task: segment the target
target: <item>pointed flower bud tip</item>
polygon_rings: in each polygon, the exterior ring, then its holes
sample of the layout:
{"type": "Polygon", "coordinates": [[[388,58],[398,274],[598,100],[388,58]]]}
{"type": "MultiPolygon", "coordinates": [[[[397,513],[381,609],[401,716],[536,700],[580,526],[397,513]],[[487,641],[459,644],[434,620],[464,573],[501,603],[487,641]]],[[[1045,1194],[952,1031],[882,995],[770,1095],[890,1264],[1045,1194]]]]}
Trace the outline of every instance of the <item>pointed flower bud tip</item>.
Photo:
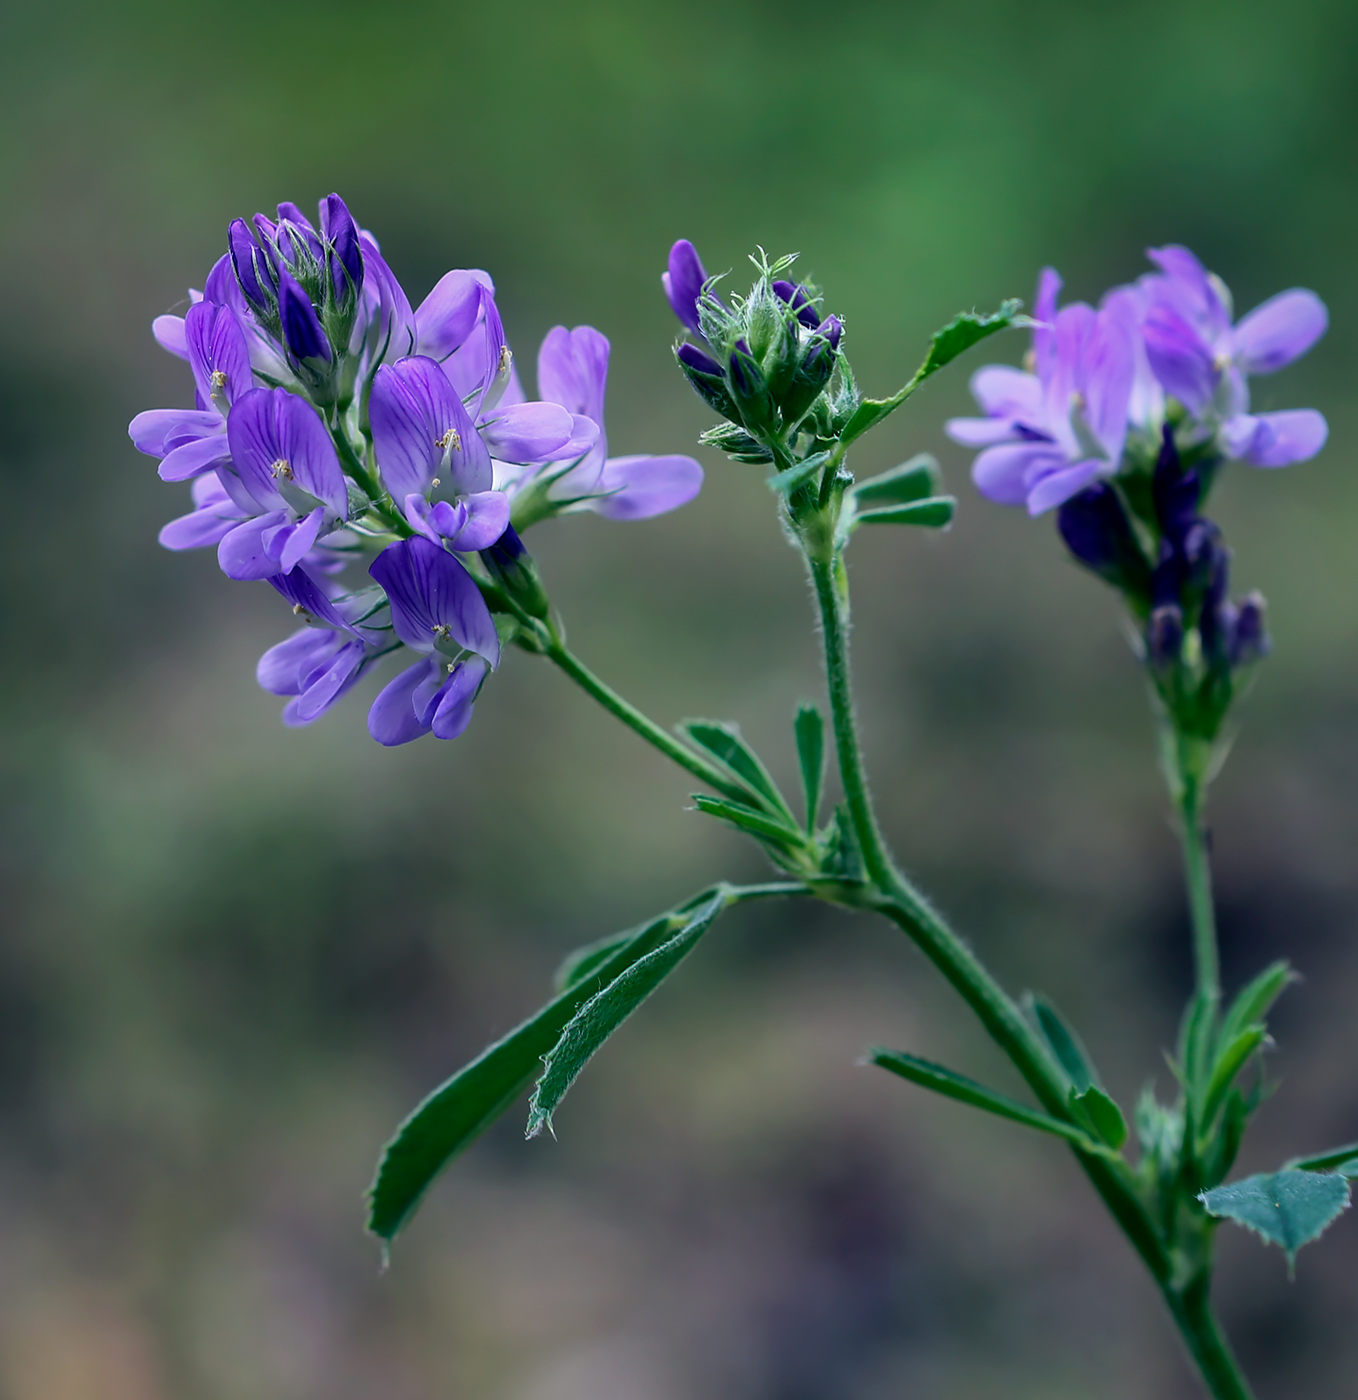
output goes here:
{"type": "Polygon", "coordinates": [[[279,312],[284,342],[290,352],[297,361],[318,360],[328,364],[333,361],[333,352],[312,303],[302,288],[285,268],[281,268],[279,286],[279,312]]]}
{"type": "Polygon", "coordinates": [[[673,311],[682,324],[696,333],[702,334],[698,311],[698,303],[707,275],[694,245],[688,239],[681,239],[674,244],[669,254],[668,269],[662,276],[662,283],[673,311]]]}
{"type": "Polygon", "coordinates": [[[1147,627],[1146,640],[1148,658],[1155,669],[1167,669],[1177,662],[1182,651],[1184,631],[1182,610],[1176,605],[1172,604],[1156,608],[1152,613],[1147,627]]]}

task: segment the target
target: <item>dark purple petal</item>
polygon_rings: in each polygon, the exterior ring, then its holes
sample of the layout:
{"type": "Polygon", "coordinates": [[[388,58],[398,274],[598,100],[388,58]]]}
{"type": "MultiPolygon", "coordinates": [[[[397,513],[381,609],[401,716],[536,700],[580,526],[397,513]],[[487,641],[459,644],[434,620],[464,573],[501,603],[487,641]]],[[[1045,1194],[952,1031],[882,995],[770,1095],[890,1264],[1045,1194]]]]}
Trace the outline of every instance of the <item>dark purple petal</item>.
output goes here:
{"type": "Polygon", "coordinates": [[[432,717],[432,730],[436,737],[445,740],[454,739],[464,732],[472,718],[473,706],[480,687],[488,672],[487,664],[479,659],[461,661],[454,668],[441,690],[437,707],[432,717]]]}
{"type": "Polygon", "coordinates": [[[708,375],[720,380],[725,376],[721,365],[696,346],[686,342],[680,345],[676,353],[681,364],[687,368],[701,374],[708,375]]]}
{"type": "Polygon", "coordinates": [[[300,616],[336,629],[349,630],[349,625],[333,602],[304,568],[296,567],[289,571],[271,576],[269,582],[300,616]]]}
{"type": "Polygon", "coordinates": [[[819,313],[802,285],[785,280],[777,280],[772,283],[771,291],[794,311],[800,323],[808,329],[815,329],[821,320],[819,313]]]}
{"type": "Polygon", "coordinates": [[[236,219],[229,225],[228,236],[229,255],[235,277],[243,295],[256,310],[263,311],[268,309],[270,298],[265,289],[267,284],[270,293],[275,290],[274,281],[269,275],[269,269],[247,224],[242,219],[236,219]],[[266,278],[261,283],[261,273],[266,278]]]}
{"type": "Polygon", "coordinates": [[[602,494],[590,502],[590,509],[607,519],[632,520],[649,518],[685,505],[699,493],[703,480],[702,467],[693,459],[683,455],[653,456],[640,455],[607,459],[595,489],[602,494]]]}
{"type": "Polygon", "coordinates": [[[1329,426],[1319,411],[1304,409],[1252,415],[1242,415],[1229,419],[1222,427],[1221,438],[1229,456],[1247,461],[1256,466],[1276,468],[1307,460],[1319,452],[1327,440],[1329,426]]]}
{"type": "Polygon", "coordinates": [[[1217,373],[1212,349],[1191,324],[1170,307],[1158,305],[1150,308],[1143,326],[1143,334],[1148,358],[1152,369],[1165,391],[1175,397],[1193,414],[1200,413],[1210,402],[1216,389],[1217,373]]]}
{"type": "Polygon", "coordinates": [[[331,346],[309,297],[300,285],[284,267],[279,272],[279,313],[284,343],[297,361],[314,360],[330,363],[334,357],[331,346]]]}
{"type": "Polygon", "coordinates": [[[369,367],[410,355],[414,349],[414,316],[404,291],[381,255],[376,244],[367,233],[359,232],[359,242],[365,275],[362,299],[363,309],[356,324],[351,345],[355,352],[366,344],[369,367]]]}
{"type": "Polygon", "coordinates": [[[674,244],[669,254],[668,269],[662,276],[662,284],[674,313],[683,325],[698,334],[702,334],[697,306],[707,274],[693,244],[688,239],[681,239],[674,244]]]}
{"type": "Polygon", "coordinates": [[[321,532],[325,513],[325,506],[317,506],[312,512],[287,529],[287,538],[277,553],[283,571],[290,571],[307,555],[321,532]]]}
{"type": "Polygon", "coordinates": [[[571,442],[576,431],[572,414],[558,403],[536,402],[503,407],[493,410],[479,422],[479,430],[492,456],[503,461],[520,464],[558,459],[561,449],[571,442]]]}
{"type": "Polygon", "coordinates": [[[420,535],[389,545],[368,569],[371,576],[384,588],[390,601],[393,626],[398,638],[421,653],[446,646],[451,641],[486,658],[493,665],[499,661],[499,641],[493,620],[474,580],[453,556],[420,535]]]}
{"type": "Polygon", "coordinates": [[[1268,654],[1270,647],[1265,621],[1266,602],[1261,592],[1253,591],[1240,604],[1232,637],[1229,657],[1232,667],[1244,667],[1255,663],[1268,654]]]}
{"type": "Polygon", "coordinates": [[[395,678],[379,693],[369,711],[368,726],[371,737],[384,746],[395,746],[410,742],[429,732],[429,726],[416,715],[413,699],[414,692],[428,677],[442,671],[443,661],[436,656],[415,663],[395,678]]]}
{"type": "Polygon", "coordinates": [[[1176,604],[1167,604],[1155,608],[1151,615],[1147,626],[1146,641],[1148,658],[1154,668],[1161,669],[1174,665],[1182,651],[1184,636],[1184,622],[1182,609],[1176,604]]]}
{"type": "Polygon", "coordinates": [[[469,337],[481,313],[483,288],[493,295],[494,287],[488,274],[478,269],[455,269],[444,275],[414,313],[414,323],[418,354],[442,360],[459,348],[469,337]]]}
{"type": "Polygon", "coordinates": [[[492,485],[493,467],[467,412],[441,368],[432,358],[412,356],[378,370],[370,399],[369,414],[378,466],[385,485],[397,501],[412,493],[426,494],[445,463],[452,487],[459,492],[481,491],[492,485]]]}
{"type": "Polygon", "coordinates": [[[341,300],[351,293],[356,295],[361,291],[363,280],[363,265],[356,225],[344,202],[338,194],[332,193],[320,202],[319,211],[320,229],[331,249],[330,261],[332,281],[335,297],[341,300]]]}
{"type": "Polygon", "coordinates": [[[1314,293],[1303,289],[1294,289],[1274,296],[1249,313],[1235,328],[1232,342],[1237,363],[1246,374],[1255,375],[1275,372],[1307,352],[1326,331],[1328,324],[1327,308],[1314,293]]]}
{"type": "Polygon", "coordinates": [[[254,385],[245,333],[235,311],[228,306],[211,303],[205,300],[190,308],[184,322],[187,353],[198,391],[205,402],[228,406],[254,385]]]}
{"type": "Polygon", "coordinates": [[[188,351],[185,337],[184,318],[172,315],[162,315],[154,319],[152,323],[153,336],[162,348],[182,359],[188,359],[188,351]]]}
{"type": "Polygon", "coordinates": [[[347,516],[347,489],[332,440],[318,413],[302,398],[282,389],[260,389],[251,390],[233,404],[226,427],[233,461],[245,485],[261,503],[281,506],[298,491],[327,506],[333,519],[342,520],[347,516]]]}

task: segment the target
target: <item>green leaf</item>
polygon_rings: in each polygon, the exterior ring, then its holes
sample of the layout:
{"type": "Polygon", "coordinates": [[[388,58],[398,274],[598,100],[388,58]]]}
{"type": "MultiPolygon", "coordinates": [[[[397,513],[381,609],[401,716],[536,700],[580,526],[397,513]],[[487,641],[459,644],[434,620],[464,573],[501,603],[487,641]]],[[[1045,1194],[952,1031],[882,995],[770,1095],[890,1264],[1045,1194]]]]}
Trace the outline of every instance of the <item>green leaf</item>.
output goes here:
{"type": "Polygon", "coordinates": [[[1016,299],[1004,301],[996,313],[982,317],[973,312],[959,314],[954,320],[933,335],[928,356],[915,378],[921,381],[942,368],[981,340],[1017,324],[1028,324],[1027,319],[1018,317],[1020,302],[1016,299]]]}
{"type": "Polygon", "coordinates": [[[1358,1177],[1358,1157],[1354,1157],[1341,1164],[1336,1169],[1336,1173],[1348,1179],[1358,1177]]]}
{"type": "Polygon", "coordinates": [[[903,401],[903,397],[899,396],[884,400],[863,399],[850,417],[840,435],[841,444],[846,446],[869,430],[895,410],[903,401]]]}
{"type": "Polygon", "coordinates": [[[1120,1149],[1127,1140],[1128,1132],[1127,1123],[1119,1106],[1102,1088],[1092,1084],[1082,1095],[1071,1091],[1071,1100],[1087,1116],[1099,1138],[1115,1150],[1120,1149]]]}
{"type": "Polygon", "coordinates": [[[635,928],[616,934],[610,935],[574,950],[566,955],[553,976],[553,990],[558,993],[563,992],[585,980],[596,969],[604,964],[619,949],[637,935],[640,929],[635,928]]]}
{"type": "Polygon", "coordinates": [[[1209,1126],[1232,1084],[1250,1057],[1268,1038],[1267,1028],[1261,1023],[1245,1027],[1228,1042],[1224,1039],[1203,1100],[1200,1123],[1205,1130],[1209,1126]]]}
{"type": "Polygon", "coordinates": [[[1285,960],[1279,960],[1268,967],[1238,994],[1224,1020],[1220,1032],[1219,1041],[1223,1046],[1235,1038],[1245,1028],[1264,1019],[1274,1002],[1289,984],[1300,979],[1285,960]]]}
{"type": "Polygon", "coordinates": [[[1210,1144],[1203,1163],[1204,1185],[1209,1187],[1217,1185],[1229,1171],[1237,1156],[1252,1107],[1248,1099],[1237,1089],[1233,1088],[1227,1094],[1220,1127],[1210,1144]]]}
{"type": "Polygon", "coordinates": [[[824,720],[817,706],[805,703],[799,709],[794,722],[794,729],[803,789],[806,831],[810,833],[815,829],[824,787],[825,765],[824,720]]]}
{"type": "Polygon", "coordinates": [[[1285,1164],[1285,1168],[1313,1171],[1324,1171],[1334,1169],[1354,1158],[1358,1158],[1358,1143],[1351,1143],[1325,1152],[1291,1160],[1285,1164]]]}
{"type": "Polygon", "coordinates": [[[661,945],[635,961],[579,1008],[543,1061],[544,1069],[531,1098],[526,1135],[531,1138],[552,1125],[552,1115],[589,1059],[692,949],[726,905],[725,892],[719,891],[693,911],[681,928],[661,945]]]}
{"type": "Polygon", "coordinates": [[[928,453],[917,456],[889,471],[855,484],[849,491],[860,510],[865,511],[908,504],[941,494],[942,480],[937,460],[928,453]]]}
{"type": "Polygon", "coordinates": [[[1014,1101],[944,1067],[908,1054],[873,1046],[868,1053],[868,1061],[925,1088],[1032,1128],[1062,1137],[1088,1150],[1097,1150],[1097,1146],[1081,1129],[1014,1101]]]}
{"type": "Polygon", "coordinates": [[[804,847],[806,843],[803,832],[751,807],[705,794],[697,794],[692,797],[696,808],[754,836],[794,850],[804,847]]]}
{"type": "Polygon", "coordinates": [[[854,524],[889,524],[921,526],[928,528],[944,528],[950,524],[954,516],[957,502],[954,496],[939,496],[918,501],[912,504],[857,512],[854,524]]]}
{"type": "Polygon", "coordinates": [[[1052,1003],[1030,992],[1025,998],[1026,1007],[1039,1033],[1070,1081],[1076,1095],[1082,1095],[1099,1083],[1099,1078],[1078,1036],[1061,1016],[1052,1003]]]}
{"type": "Polygon", "coordinates": [[[680,727],[695,743],[711,755],[748,788],[758,801],[790,822],[795,822],[787,803],[760,759],[743,739],[737,726],[729,723],[705,720],[684,720],[680,727]]]}
{"type": "Polygon", "coordinates": [[[850,815],[842,803],[836,806],[829,829],[826,851],[822,863],[822,872],[831,879],[847,883],[862,883],[866,877],[866,869],[861,848],[850,815]]]}
{"type": "Polygon", "coordinates": [[[1200,1103],[1205,1093],[1204,1083],[1209,1071],[1208,1059],[1215,1034],[1216,1001],[1198,991],[1188,1003],[1180,1030],[1179,1057],[1185,1087],[1194,1103],[1200,1103]]]}
{"type": "Polygon", "coordinates": [[[1256,1175],[1202,1193],[1198,1198],[1211,1215],[1233,1220],[1283,1248],[1292,1269],[1298,1249],[1317,1238],[1350,1203],[1349,1182],[1340,1175],[1283,1168],[1278,1173],[1256,1175]]]}
{"type": "Polygon", "coordinates": [[[424,1099],[404,1121],[384,1149],[369,1195],[369,1230],[389,1243],[413,1214],[423,1195],[444,1166],[512,1105],[529,1086],[547,1054],[582,1003],[582,987],[588,987],[592,975],[599,986],[608,985],[637,960],[668,939],[683,917],[667,914],[612,940],[617,951],[585,966],[604,943],[581,950],[573,972],[570,959],[557,976],[569,978],[564,991],[534,1015],[485,1050],[424,1099]]]}
{"type": "Polygon", "coordinates": [[[800,461],[766,479],[766,484],[776,492],[788,494],[813,476],[829,460],[829,451],[822,451],[800,461]]]}

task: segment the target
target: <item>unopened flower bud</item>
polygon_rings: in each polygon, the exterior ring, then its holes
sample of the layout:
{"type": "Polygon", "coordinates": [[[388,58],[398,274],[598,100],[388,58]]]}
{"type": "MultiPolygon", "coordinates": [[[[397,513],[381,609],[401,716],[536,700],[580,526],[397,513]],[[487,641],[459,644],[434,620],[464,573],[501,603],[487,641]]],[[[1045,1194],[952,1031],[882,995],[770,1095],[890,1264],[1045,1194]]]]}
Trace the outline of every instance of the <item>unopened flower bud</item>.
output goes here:
{"type": "Polygon", "coordinates": [[[676,350],[676,356],[686,377],[694,389],[711,407],[729,419],[734,420],[739,416],[727,388],[725,377],[721,365],[693,344],[685,342],[676,350]]]}
{"type": "Polygon", "coordinates": [[[808,329],[815,329],[819,321],[819,315],[802,285],[779,279],[773,282],[772,287],[774,294],[791,308],[802,325],[808,329]]]}
{"type": "Polygon", "coordinates": [[[767,383],[747,341],[740,338],[729,356],[728,384],[741,421],[756,435],[773,427],[775,423],[776,411],[767,383]]]}
{"type": "Polygon", "coordinates": [[[1150,587],[1150,568],[1117,492],[1103,483],[1085,489],[1063,504],[1057,512],[1057,528],[1068,549],[1077,561],[1135,599],[1146,600],[1150,587]]]}
{"type": "Polygon", "coordinates": [[[252,308],[263,315],[270,315],[274,308],[274,287],[269,279],[267,266],[263,260],[261,250],[244,221],[238,218],[231,222],[228,233],[228,245],[232,268],[243,295],[252,308]]]}
{"type": "Polygon", "coordinates": [[[1172,604],[1155,608],[1150,617],[1146,632],[1147,655],[1151,665],[1158,670],[1168,669],[1177,663],[1181,655],[1184,638],[1183,612],[1177,605],[1172,604]]]}
{"type": "Polygon", "coordinates": [[[279,268],[279,313],[284,343],[293,358],[301,363],[314,362],[321,366],[333,363],[333,352],[312,303],[304,290],[285,268],[279,268]]]}
{"type": "Polygon", "coordinates": [[[326,258],[336,301],[343,304],[350,295],[356,298],[363,284],[363,265],[356,225],[344,202],[338,194],[332,194],[321,202],[320,211],[321,230],[327,246],[326,258]]]}
{"type": "Polygon", "coordinates": [[[694,245],[688,239],[681,239],[674,244],[669,254],[668,269],[662,276],[662,284],[674,313],[685,327],[697,334],[702,334],[698,311],[698,304],[707,275],[694,245]]]}
{"type": "Polygon", "coordinates": [[[1230,664],[1233,669],[1246,667],[1256,663],[1267,655],[1271,648],[1271,642],[1266,630],[1265,619],[1266,602],[1261,592],[1253,591],[1240,604],[1230,645],[1230,664]]]}
{"type": "Polygon", "coordinates": [[[533,561],[513,527],[508,525],[495,545],[480,552],[480,557],[495,580],[515,604],[532,617],[546,619],[550,612],[550,604],[533,561]]]}

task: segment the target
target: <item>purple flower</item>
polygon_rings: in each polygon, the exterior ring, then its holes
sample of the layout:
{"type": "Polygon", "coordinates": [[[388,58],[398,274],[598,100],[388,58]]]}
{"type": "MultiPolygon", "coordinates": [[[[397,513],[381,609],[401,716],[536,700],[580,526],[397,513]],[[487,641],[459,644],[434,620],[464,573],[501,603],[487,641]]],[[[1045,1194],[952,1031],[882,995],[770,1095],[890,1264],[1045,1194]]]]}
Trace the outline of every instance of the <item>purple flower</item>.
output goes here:
{"type": "Polygon", "coordinates": [[[189,514],[168,522],[159,533],[158,540],[163,547],[176,551],[216,545],[233,529],[248,517],[248,512],[238,506],[215,473],[207,473],[194,479],[191,490],[195,509],[189,514]]]}
{"type": "MultiPolygon", "coordinates": [[[[231,458],[240,492],[232,497],[253,514],[223,537],[217,552],[223,572],[234,579],[260,579],[291,571],[319,539],[337,529],[347,517],[348,491],[332,440],[317,412],[301,398],[283,389],[255,389],[244,395],[232,408],[226,425],[231,458]]],[[[230,478],[223,478],[222,485],[231,490],[230,478]]]]}
{"type": "Polygon", "coordinates": [[[699,492],[703,478],[701,466],[692,458],[678,455],[609,457],[603,418],[610,349],[609,341],[593,327],[554,327],[545,338],[538,356],[538,388],[544,399],[560,406],[572,416],[573,438],[549,460],[539,459],[526,472],[505,474],[505,489],[517,495],[536,482],[556,505],[545,510],[587,509],[611,519],[624,520],[648,518],[683,506],[699,492]],[[551,471],[553,461],[574,462],[566,470],[551,471]]]}
{"type": "Polygon", "coordinates": [[[669,254],[668,269],[661,276],[663,288],[675,315],[688,330],[700,336],[702,332],[698,311],[698,305],[708,278],[700,258],[693,244],[688,239],[681,239],[674,244],[669,254]]]}
{"type": "Polygon", "coordinates": [[[439,738],[454,739],[470,722],[473,702],[488,672],[499,660],[499,641],[494,622],[474,580],[450,553],[420,535],[389,546],[370,567],[370,574],[384,589],[390,602],[392,626],[403,643],[425,656],[383,688],[369,712],[369,731],[378,742],[388,746],[406,743],[431,731],[439,738]]]}
{"type": "Polygon", "coordinates": [[[1328,429],[1323,416],[1312,409],[1250,415],[1247,376],[1273,373],[1307,352],[1324,333],[1329,320],[1325,306],[1313,292],[1297,288],[1275,295],[1233,325],[1229,291],[1187,248],[1172,245],[1147,252],[1161,272],[1144,276],[1138,284],[1145,302],[1143,334],[1150,365],[1166,392],[1174,396],[1193,415],[1219,431],[1218,440],[1228,456],[1266,467],[1282,466],[1313,457],[1325,443],[1328,429]]]}
{"type": "Polygon", "coordinates": [[[987,418],[950,420],[948,434],[965,445],[985,447],[973,464],[973,478],[982,494],[1002,504],[1025,505],[1033,516],[1063,504],[1096,480],[1117,473],[1127,435],[1129,408],[1136,368],[1135,347],[1123,306],[1105,306],[1098,310],[1079,302],[1054,311],[1060,280],[1047,268],[1039,284],[1033,345],[1036,375],[990,365],[973,376],[972,389],[987,418]]]}
{"type": "Polygon", "coordinates": [[[381,613],[381,602],[376,590],[366,590],[367,594],[329,593],[301,567],[269,580],[281,595],[293,605],[293,611],[306,619],[307,625],[264,653],[257,666],[257,679],[262,688],[278,695],[292,697],[283,712],[284,723],[295,727],[311,723],[348,691],[374,661],[394,647],[389,626],[374,625],[374,618],[381,613]]]}

